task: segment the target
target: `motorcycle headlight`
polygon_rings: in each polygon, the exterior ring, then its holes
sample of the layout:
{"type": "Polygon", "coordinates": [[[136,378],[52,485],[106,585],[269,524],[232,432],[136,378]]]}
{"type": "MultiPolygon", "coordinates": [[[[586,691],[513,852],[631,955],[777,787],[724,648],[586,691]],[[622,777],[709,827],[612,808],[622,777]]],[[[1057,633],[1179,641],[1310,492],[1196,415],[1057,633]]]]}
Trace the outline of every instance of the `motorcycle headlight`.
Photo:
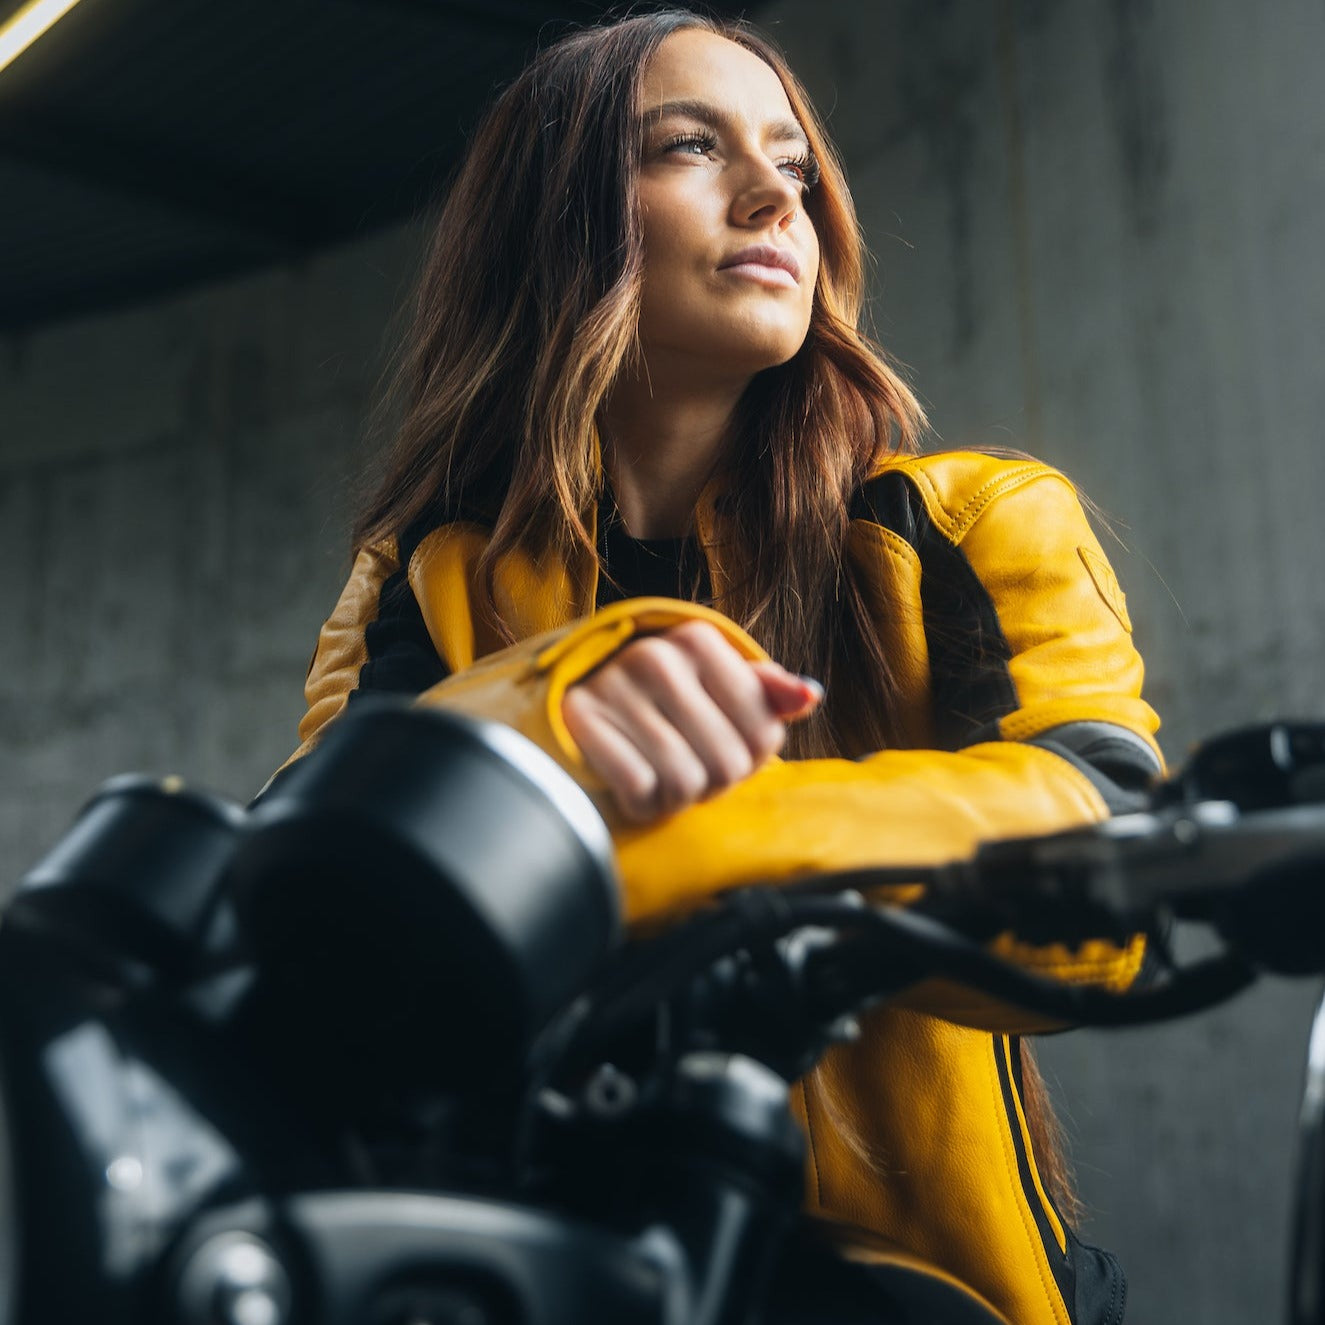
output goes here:
{"type": "Polygon", "coordinates": [[[242,929],[255,947],[260,975],[277,993],[275,1002],[298,1014],[286,1024],[302,1054],[330,1055],[379,1075],[383,1085],[419,1081],[458,1087],[507,1070],[543,1023],[583,987],[620,931],[619,905],[609,833],[585,794],[549,756],[508,727],[437,711],[366,702],[336,722],[315,751],[287,770],[254,809],[230,871],[242,929]]]}

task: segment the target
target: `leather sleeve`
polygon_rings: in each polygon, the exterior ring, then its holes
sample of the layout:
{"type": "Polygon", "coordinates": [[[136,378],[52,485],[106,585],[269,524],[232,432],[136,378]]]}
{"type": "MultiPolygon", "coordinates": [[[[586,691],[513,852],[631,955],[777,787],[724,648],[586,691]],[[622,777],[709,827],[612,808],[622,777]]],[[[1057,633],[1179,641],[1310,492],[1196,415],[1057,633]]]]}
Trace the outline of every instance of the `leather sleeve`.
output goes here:
{"type": "MultiPolygon", "coordinates": [[[[1105,818],[1111,808],[1090,763],[1053,739],[1076,724],[1100,724],[1159,768],[1154,714],[1140,698],[1141,670],[1119,600],[1111,602],[1106,564],[1070,486],[1040,465],[1020,482],[1005,486],[983,505],[973,505],[945,532],[989,597],[1005,638],[1012,707],[982,728],[989,736],[957,750],[896,749],[855,760],[772,761],[746,781],[703,803],[646,827],[621,825],[587,771],[559,716],[565,690],[640,630],[656,630],[698,616],[713,621],[751,659],[763,653],[735,624],[711,611],[673,600],[636,600],[620,603],[577,625],[504,651],[433,689],[421,700],[507,721],[551,751],[597,798],[615,834],[627,918],[638,923],[680,914],[716,891],[746,884],[789,880],[812,872],[899,863],[929,864],[964,857],[981,841],[1050,831],[1105,818]]],[[[1102,943],[1074,951],[1003,944],[1010,954],[1047,974],[1125,988],[1140,967],[1140,941],[1121,949],[1102,943]]],[[[933,1009],[981,1025],[1009,1025],[976,999],[959,1007],[941,997],[933,1009]]]]}
{"type": "MultiPolygon", "coordinates": [[[[934,864],[968,855],[979,842],[1105,818],[1108,809],[1092,782],[1069,762],[1033,743],[989,742],[961,752],[887,751],[863,760],[772,761],[750,778],[714,798],[647,827],[625,826],[579,754],[559,715],[564,690],[633,638],[697,618],[711,621],[752,660],[766,655],[737,626],[713,611],[674,599],[618,602],[588,620],[501,651],[426,692],[418,702],[505,721],[546,749],[587,789],[614,832],[626,920],[649,925],[682,914],[718,891],[737,886],[790,880],[813,872],[891,863],[934,864]]],[[[1121,949],[1103,942],[1078,949],[1032,948],[1001,939],[996,946],[1009,956],[1052,977],[1125,988],[1134,979],[1144,955],[1139,941],[1121,949]]],[[[908,1005],[982,1028],[1028,1030],[1043,1027],[964,990],[935,985],[915,990],[908,1005]]],[[[920,891],[899,886],[884,891],[891,900],[904,904],[920,891]]]]}

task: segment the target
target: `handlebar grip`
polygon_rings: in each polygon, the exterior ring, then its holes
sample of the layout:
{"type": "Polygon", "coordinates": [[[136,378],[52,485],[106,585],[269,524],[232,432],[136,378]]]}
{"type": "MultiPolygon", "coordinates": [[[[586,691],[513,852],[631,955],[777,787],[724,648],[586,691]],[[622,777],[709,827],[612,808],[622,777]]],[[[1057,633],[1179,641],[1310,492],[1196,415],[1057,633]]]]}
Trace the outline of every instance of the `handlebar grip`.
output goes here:
{"type": "Polygon", "coordinates": [[[1209,923],[1237,953],[1265,967],[1287,974],[1325,970],[1325,803],[1300,804],[1243,813],[1230,801],[1170,805],[1152,813],[1123,816],[1089,827],[1046,837],[1003,841],[980,848],[965,871],[952,875],[963,892],[976,895],[986,928],[1007,929],[1030,942],[1080,942],[1093,938],[1119,939],[1138,931],[1155,931],[1173,917],[1209,923]]]}
{"type": "Polygon", "coordinates": [[[1243,812],[1325,801],[1325,723],[1277,722],[1231,731],[1206,741],[1196,748],[1181,771],[1171,781],[1158,785],[1155,794],[1156,804],[1216,800],[1233,802],[1243,812]]]}

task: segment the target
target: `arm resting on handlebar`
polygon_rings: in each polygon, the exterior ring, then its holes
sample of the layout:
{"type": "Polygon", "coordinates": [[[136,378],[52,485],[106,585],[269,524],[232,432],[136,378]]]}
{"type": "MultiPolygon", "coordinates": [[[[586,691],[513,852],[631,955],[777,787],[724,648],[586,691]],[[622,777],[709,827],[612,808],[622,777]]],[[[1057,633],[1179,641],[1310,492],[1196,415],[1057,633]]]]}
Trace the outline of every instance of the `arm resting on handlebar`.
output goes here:
{"type": "MultiPolygon", "coordinates": [[[[816,872],[895,863],[936,863],[964,857],[982,840],[1035,833],[1106,818],[1109,808],[1094,782],[1072,763],[1035,743],[991,740],[960,751],[888,750],[861,760],[773,761],[747,780],[706,802],[644,828],[623,824],[580,756],[560,717],[560,701],[567,688],[634,637],[697,618],[712,621],[748,658],[764,657],[758,645],[726,618],[704,608],[674,600],[643,599],[614,604],[594,617],[494,654],[424,693],[419,703],[506,721],[554,755],[595,797],[614,834],[628,920],[644,924],[675,918],[721,890],[753,883],[788,881],[816,872]]],[[[1123,948],[1099,942],[1076,951],[1005,944],[1008,954],[1045,975],[1123,988],[1132,981],[1142,961],[1140,939],[1123,948]]],[[[933,981],[912,993],[915,1007],[985,1029],[1028,1030],[1041,1024],[967,992],[933,981]]],[[[887,890],[898,903],[913,900],[920,889],[903,887],[887,890]]]]}

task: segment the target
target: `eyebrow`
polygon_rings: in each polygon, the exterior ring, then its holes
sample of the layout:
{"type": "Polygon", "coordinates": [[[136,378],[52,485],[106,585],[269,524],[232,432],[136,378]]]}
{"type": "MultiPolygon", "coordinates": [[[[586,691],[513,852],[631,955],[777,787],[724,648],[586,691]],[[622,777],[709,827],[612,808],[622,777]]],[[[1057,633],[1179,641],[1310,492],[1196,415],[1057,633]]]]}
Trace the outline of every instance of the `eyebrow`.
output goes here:
{"type": "MultiPolygon", "coordinates": [[[[650,129],[668,117],[685,115],[718,130],[732,127],[733,118],[711,103],[696,99],[679,99],[662,103],[645,111],[643,117],[644,129],[650,129]]],[[[794,141],[804,145],[807,150],[810,146],[808,138],[802,126],[794,119],[778,119],[767,124],[764,131],[775,141],[794,141]]]]}

